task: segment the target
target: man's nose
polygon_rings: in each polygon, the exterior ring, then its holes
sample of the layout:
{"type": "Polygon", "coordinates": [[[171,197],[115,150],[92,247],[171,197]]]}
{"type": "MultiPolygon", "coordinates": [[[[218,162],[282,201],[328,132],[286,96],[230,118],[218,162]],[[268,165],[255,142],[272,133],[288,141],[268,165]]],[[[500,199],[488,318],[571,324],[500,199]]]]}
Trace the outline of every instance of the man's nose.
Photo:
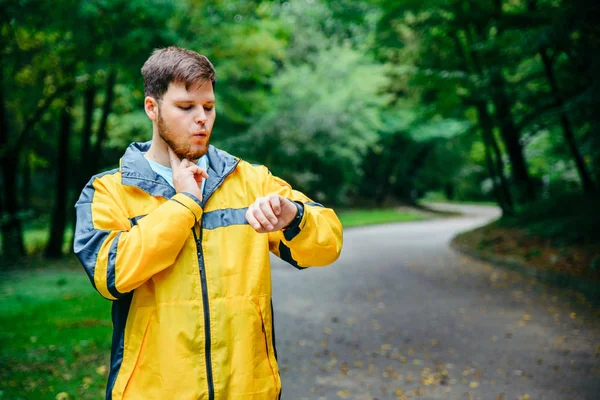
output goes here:
{"type": "Polygon", "coordinates": [[[195,118],[195,122],[198,124],[203,125],[206,123],[207,119],[206,113],[203,107],[200,107],[199,110],[200,111],[196,113],[195,118]]]}

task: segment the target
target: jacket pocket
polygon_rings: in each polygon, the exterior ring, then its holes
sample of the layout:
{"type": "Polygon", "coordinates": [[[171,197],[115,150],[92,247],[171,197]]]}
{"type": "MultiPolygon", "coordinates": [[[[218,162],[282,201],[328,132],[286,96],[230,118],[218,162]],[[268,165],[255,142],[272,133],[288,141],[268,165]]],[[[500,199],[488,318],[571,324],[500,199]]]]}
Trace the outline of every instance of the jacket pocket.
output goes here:
{"type": "Polygon", "coordinates": [[[275,368],[272,362],[271,357],[271,352],[267,332],[265,328],[265,321],[260,306],[255,304],[260,319],[262,330],[262,335],[264,343],[265,355],[268,361],[269,366],[274,380],[274,384],[276,388],[279,386],[278,379],[278,373],[275,368]]]}
{"type": "Polygon", "coordinates": [[[143,393],[131,393],[130,386],[134,373],[139,362],[140,356],[146,344],[150,323],[155,311],[155,307],[140,307],[135,309],[135,315],[131,319],[131,325],[126,326],[124,343],[123,358],[119,373],[114,386],[113,393],[113,400],[117,400],[124,399],[126,394],[128,399],[132,399],[143,398],[143,393]]]}

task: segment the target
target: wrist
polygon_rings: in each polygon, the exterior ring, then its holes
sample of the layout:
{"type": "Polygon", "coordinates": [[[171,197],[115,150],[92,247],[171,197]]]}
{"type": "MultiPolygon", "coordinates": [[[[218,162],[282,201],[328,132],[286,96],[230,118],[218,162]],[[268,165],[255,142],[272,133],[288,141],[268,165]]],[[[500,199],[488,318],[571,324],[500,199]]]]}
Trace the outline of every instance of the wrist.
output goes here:
{"type": "Polygon", "coordinates": [[[286,231],[295,227],[299,226],[303,216],[304,210],[304,206],[302,203],[287,199],[287,201],[289,201],[297,208],[294,218],[281,230],[286,231]]]}

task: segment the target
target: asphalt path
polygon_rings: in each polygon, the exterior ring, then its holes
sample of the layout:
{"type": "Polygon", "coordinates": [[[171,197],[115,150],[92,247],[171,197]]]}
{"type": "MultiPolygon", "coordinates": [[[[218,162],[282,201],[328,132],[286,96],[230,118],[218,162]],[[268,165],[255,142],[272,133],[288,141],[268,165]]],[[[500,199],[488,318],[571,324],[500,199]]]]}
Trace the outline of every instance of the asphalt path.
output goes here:
{"type": "Polygon", "coordinates": [[[343,251],[339,260],[331,266],[299,271],[274,257],[272,274],[277,346],[284,400],[385,399],[596,400],[600,399],[600,315],[579,296],[564,290],[551,287],[502,268],[474,260],[449,248],[448,244],[455,234],[484,224],[498,216],[500,212],[494,207],[437,205],[441,208],[462,211],[465,216],[420,222],[389,224],[345,230],[343,251]]]}

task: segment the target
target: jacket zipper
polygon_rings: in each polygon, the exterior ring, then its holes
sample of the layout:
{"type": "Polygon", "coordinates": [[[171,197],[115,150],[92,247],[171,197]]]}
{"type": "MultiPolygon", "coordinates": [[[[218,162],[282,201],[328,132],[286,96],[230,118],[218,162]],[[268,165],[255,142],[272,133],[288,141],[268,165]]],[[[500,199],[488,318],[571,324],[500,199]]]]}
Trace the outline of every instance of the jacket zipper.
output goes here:
{"type": "MultiPolygon", "coordinates": [[[[207,378],[209,393],[209,400],[214,400],[214,387],[212,367],[211,356],[211,343],[210,320],[210,313],[208,299],[208,294],[204,261],[202,249],[202,225],[200,221],[199,225],[199,239],[196,233],[195,227],[192,229],[196,243],[202,292],[204,313],[205,335],[205,359],[207,374],[207,378]]],[[[202,206],[204,207],[216,188],[218,188],[225,179],[228,176],[234,171],[240,160],[236,160],[235,164],[216,184],[212,192],[203,195],[202,206]]]]}
{"type": "Polygon", "coordinates": [[[192,229],[196,243],[202,292],[202,296],[204,312],[205,338],[205,359],[207,374],[207,378],[209,394],[209,400],[214,400],[214,387],[211,358],[211,344],[210,321],[210,313],[208,301],[208,295],[202,248],[202,228],[200,224],[199,227],[200,237],[198,238],[195,228],[192,229]]]}

